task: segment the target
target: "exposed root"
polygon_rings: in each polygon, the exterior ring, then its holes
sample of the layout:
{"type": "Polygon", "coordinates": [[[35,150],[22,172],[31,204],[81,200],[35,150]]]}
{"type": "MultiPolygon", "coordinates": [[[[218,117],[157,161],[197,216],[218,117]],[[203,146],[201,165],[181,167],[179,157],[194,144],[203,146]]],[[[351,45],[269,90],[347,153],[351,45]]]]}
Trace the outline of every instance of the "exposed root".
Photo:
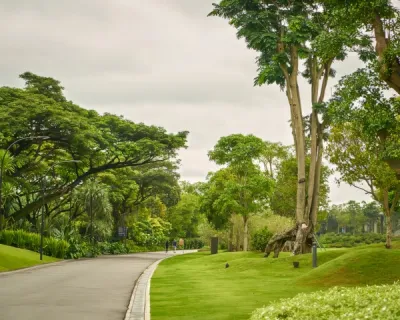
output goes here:
{"type": "Polygon", "coordinates": [[[312,234],[309,228],[305,229],[302,229],[301,226],[296,226],[291,229],[283,233],[279,233],[274,235],[270,240],[267,245],[265,249],[265,253],[264,257],[268,257],[271,252],[275,252],[273,258],[277,258],[284,247],[287,241],[294,243],[292,254],[297,254],[311,252],[312,240],[312,234]]]}

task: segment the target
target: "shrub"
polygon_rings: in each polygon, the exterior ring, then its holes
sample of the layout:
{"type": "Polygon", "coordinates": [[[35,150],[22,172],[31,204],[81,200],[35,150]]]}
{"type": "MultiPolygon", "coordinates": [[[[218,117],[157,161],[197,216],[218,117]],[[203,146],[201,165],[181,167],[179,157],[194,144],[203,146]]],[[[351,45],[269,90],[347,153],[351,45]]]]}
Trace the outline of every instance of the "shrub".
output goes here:
{"type": "Polygon", "coordinates": [[[3,244],[10,246],[13,244],[14,240],[14,231],[10,230],[4,230],[0,233],[2,233],[1,239],[3,244]]]}
{"type": "Polygon", "coordinates": [[[327,247],[337,248],[344,247],[352,247],[369,244],[378,243],[384,243],[386,239],[385,236],[386,235],[374,233],[367,233],[355,235],[349,234],[344,234],[328,233],[320,236],[320,243],[327,247]]]}
{"type": "Polygon", "coordinates": [[[66,253],[66,258],[71,259],[78,259],[82,257],[85,257],[89,255],[89,247],[87,243],[85,242],[81,242],[76,239],[71,239],[69,242],[69,247],[66,253]]]}
{"type": "Polygon", "coordinates": [[[199,238],[187,238],[189,239],[185,239],[184,245],[185,249],[200,249],[204,247],[204,242],[199,238]]]}
{"type": "Polygon", "coordinates": [[[400,312],[398,306],[398,302],[400,299],[400,284],[375,286],[352,288],[333,288],[327,291],[317,292],[310,294],[300,294],[291,299],[283,299],[266,307],[256,310],[252,315],[251,320],[293,319],[312,320],[317,319],[322,320],[335,319],[339,320],[344,319],[378,319],[383,320],[396,319],[400,319],[400,312]]]}
{"type": "Polygon", "coordinates": [[[40,236],[39,234],[31,233],[26,233],[27,240],[26,243],[26,249],[31,250],[37,252],[39,252],[40,246],[40,236]]]}
{"type": "Polygon", "coordinates": [[[264,228],[254,233],[251,239],[251,245],[254,250],[260,251],[264,251],[265,248],[268,242],[272,236],[272,234],[268,229],[267,227],[264,228]]]}
{"type": "MultiPolygon", "coordinates": [[[[18,248],[31,250],[32,251],[39,252],[40,246],[40,235],[33,233],[27,232],[21,229],[19,230],[4,230],[0,232],[0,243],[10,246],[14,246],[18,248]]],[[[48,238],[44,238],[44,244],[43,253],[46,255],[64,259],[68,251],[69,243],[63,240],[58,240],[49,236],[48,238]]]]}

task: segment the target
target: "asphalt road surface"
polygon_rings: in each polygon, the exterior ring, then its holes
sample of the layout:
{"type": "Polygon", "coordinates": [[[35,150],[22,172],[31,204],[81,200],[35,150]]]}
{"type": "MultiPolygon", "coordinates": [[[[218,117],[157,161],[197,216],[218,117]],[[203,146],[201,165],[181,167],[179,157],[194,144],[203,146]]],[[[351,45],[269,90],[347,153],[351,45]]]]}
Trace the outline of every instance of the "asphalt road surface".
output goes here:
{"type": "Polygon", "coordinates": [[[148,266],[166,255],[165,253],[144,253],[121,256],[102,257],[95,259],[63,263],[33,270],[28,270],[16,273],[0,275],[0,320],[116,320],[123,320],[129,303],[134,285],[139,276],[148,266]]]}

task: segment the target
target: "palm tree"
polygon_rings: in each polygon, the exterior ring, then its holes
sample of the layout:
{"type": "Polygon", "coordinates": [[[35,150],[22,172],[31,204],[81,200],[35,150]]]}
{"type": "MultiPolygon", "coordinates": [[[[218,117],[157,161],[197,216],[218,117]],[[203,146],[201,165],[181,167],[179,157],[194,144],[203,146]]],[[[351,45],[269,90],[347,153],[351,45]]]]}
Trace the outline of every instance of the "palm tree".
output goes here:
{"type": "Polygon", "coordinates": [[[109,198],[109,193],[108,186],[100,183],[94,179],[85,182],[80,188],[76,190],[74,195],[77,199],[77,203],[83,207],[88,215],[89,219],[86,231],[86,235],[90,227],[92,245],[94,245],[94,233],[95,229],[99,234],[108,235],[112,232],[112,225],[113,221],[112,216],[112,207],[109,198]]]}

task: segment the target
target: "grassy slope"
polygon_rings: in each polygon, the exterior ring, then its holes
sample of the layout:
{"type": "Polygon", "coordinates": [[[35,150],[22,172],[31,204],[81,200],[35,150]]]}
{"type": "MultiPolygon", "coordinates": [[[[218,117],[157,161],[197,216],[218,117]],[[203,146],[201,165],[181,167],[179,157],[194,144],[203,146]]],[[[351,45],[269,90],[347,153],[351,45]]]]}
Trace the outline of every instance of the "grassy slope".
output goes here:
{"type": "Polygon", "coordinates": [[[400,278],[400,268],[395,267],[400,263],[400,247],[398,242],[394,250],[384,250],[381,245],[364,247],[353,249],[340,249],[324,251],[320,251],[318,257],[319,266],[316,270],[311,268],[311,256],[290,257],[283,253],[279,259],[263,259],[262,254],[252,253],[222,253],[212,256],[207,253],[200,253],[175,257],[162,262],[153,276],[151,291],[151,307],[152,319],[156,320],[173,319],[192,319],[223,320],[248,319],[252,311],[272,301],[286,297],[291,297],[301,292],[309,292],[330,287],[334,285],[358,285],[384,283],[391,283],[400,278]],[[294,269],[292,265],[293,260],[300,261],[300,269],[294,269]],[[225,269],[225,262],[230,264],[229,268],[225,269]]]}
{"type": "Polygon", "coordinates": [[[0,272],[8,271],[22,268],[29,267],[36,265],[41,264],[58,261],[58,259],[53,258],[45,256],[43,257],[43,261],[39,261],[39,254],[35,252],[30,251],[3,245],[0,245],[0,272]]]}

